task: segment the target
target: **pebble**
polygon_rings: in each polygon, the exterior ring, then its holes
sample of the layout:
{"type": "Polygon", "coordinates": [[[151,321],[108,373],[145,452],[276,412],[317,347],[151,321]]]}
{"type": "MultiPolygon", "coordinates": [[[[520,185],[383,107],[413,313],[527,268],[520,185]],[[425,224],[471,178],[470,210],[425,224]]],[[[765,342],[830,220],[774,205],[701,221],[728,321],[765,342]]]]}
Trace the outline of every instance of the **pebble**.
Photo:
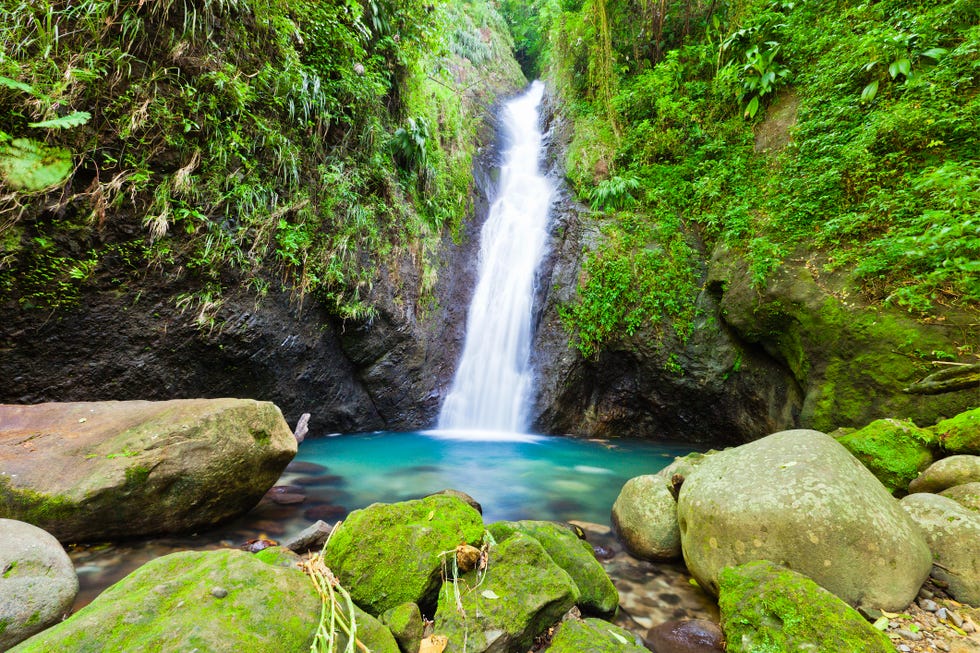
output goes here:
{"type": "Polygon", "coordinates": [[[912,649],[908,646],[903,644],[898,646],[898,650],[903,652],[904,653],[910,653],[912,649]]]}
{"type": "Polygon", "coordinates": [[[923,635],[919,632],[915,632],[905,629],[901,628],[897,630],[897,634],[906,639],[913,641],[919,641],[923,639],[923,635]]]}
{"type": "Polygon", "coordinates": [[[918,601],[918,605],[924,610],[928,612],[935,612],[940,608],[935,601],[929,599],[923,598],[918,601]]]}
{"type": "Polygon", "coordinates": [[[965,622],[962,627],[963,631],[969,633],[973,633],[976,629],[975,625],[971,622],[965,622]]]}
{"type": "Polygon", "coordinates": [[[919,591],[918,596],[924,599],[933,599],[935,595],[929,590],[923,587],[919,591]]]}
{"type": "Polygon", "coordinates": [[[222,599],[228,596],[228,592],[225,588],[219,587],[215,587],[210,591],[211,595],[218,599],[222,599]]]}
{"type": "Polygon", "coordinates": [[[948,611],[949,617],[957,627],[962,628],[964,624],[964,620],[953,610],[948,611]]]}
{"type": "Polygon", "coordinates": [[[947,608],[941,607],[936,611],[936,615],[940,620],[944,620],[948,618],[948,613],[947,608]]]}
{"type": "Polygon", "coordinates": [[[948,652],[950,649],[949,645],[942,641],[937,641],[936,640],[935,645],[939,650],[948,652]]]}

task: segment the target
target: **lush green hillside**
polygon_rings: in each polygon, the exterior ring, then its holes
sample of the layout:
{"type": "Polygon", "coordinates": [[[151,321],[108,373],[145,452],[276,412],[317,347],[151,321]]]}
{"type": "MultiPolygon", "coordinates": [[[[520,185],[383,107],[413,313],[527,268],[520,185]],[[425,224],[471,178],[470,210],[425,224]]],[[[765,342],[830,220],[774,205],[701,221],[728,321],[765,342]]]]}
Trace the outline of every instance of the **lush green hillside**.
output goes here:
{"type": "Polygon", "coordinates": [[[511,40],[499,16],[485,0],[419,3],[406,0],[246,0],[33,2],[1,0],[0,35],[0,171],[5,188],[0,201],[0,298],[28,307],[72,304],[88,281],[101,274],[120,286],[154,268],[189,289],[176,300],[208,325],[222,303],[222,291],[233,285],[251,285],[257,297],[278,282],[322,300],[338,317],[367,316],[372,310],[363,295],[378,274],[379,261],[407,252],[423,268],[445,231],[457,231],[469,207],[471,163],[481,122],[496,90],[520,84],[521,75],[510,59],[511,40]]]}
{"type": "Polygon", "coordinates": [[[521,61],[528,72],[543,74],[562,97],[575,129],[567,157],[567,176],[579,197],[595,209],[606,238],[589,259],[577,302],[566,306],[565,319],[583,353],[592,354],[613,335],[666,319],[682,335],[691,328],[694,309],[687,299],[703,279],[700,253],[722,243],[749,260],[752,280],[759,288],[780,263],[800,252],[819,253],[820,273],[848,274],[857,300],[903,307],[921,319],[934,319],[950,309],[975,311],[980,305],[980,96],[980,6],[969,0],[860,2],[856,0],[778,2],[771,0],[506,0],[502,6],[512,25],[521,61]]]}

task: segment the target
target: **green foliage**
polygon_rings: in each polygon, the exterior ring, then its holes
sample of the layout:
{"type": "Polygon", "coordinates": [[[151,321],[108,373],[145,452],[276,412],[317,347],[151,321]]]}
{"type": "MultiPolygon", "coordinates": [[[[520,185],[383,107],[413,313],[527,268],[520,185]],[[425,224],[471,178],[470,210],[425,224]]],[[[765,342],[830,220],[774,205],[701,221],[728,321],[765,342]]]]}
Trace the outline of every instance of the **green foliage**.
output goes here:
{"type": "Polygon", "coordinates": [[[77,300],[81,286],[98,276],[99,261],[114,261],[125,250],[126,269],[135,277],[147,266],[170,277],[190,276],[192,292],[174,298],[204,329],[219,325],[225,287],[246,284],[262,294],[275,279],[302,297],[310,294],[342,319],[371,317],[369,290],[382,272],[377,260],[406,255],[425,269],[444,228],[457,229],[468,207],[469,171],[484,101],[493,99],[481,89],[479,102],[462,79],[480,80],[499,68],[509,42],[498,15],[485,0],[421,3],[408,0],[205,0],[198,2],[117,3],[110,0],[85,0],[82,4],[0,0],[0,37],[6,45],[0,57],[0,167],[9,186],[22,191],[2,198],[0,228],[25,225],[24,243],[49,243],[0,253],[0,289],[26,306],[62,305],[77,300]],[[25,193],[45,191],[64,184],[64,193],[31,199],[25,193]],[[40,127],[49,130],[45,138],[13,139],[40,127]],[[404,127],[405,149],[388,147],[404,127]],[[399,166],[417,173],[410,181],[399,166]]]}
{"type": "MultiPolygon", "coordinates": [[[[980,140],[975,126],[980,118],[980,8],[968,1],[913,3],[906,0],[818,2],[655,0],[608,0],[605,4],[612,45],[613,92],[611,117],[593,76],[605,63],[594,2],[541,2],[538,18],[518,3],[503,3],[518,43],[523,39],[535,61],[563,97],[573,127],[565,173],[578,196],[598,208],[629,210],[630,219],[603,223],[603,242],[588,257],[578,301],[565,308],[565,324],[589,354],[655,320],[634,313],[648,284],[645,269],[661,266],[677,279],[697,279],[695,257],[680,256],[653,263],[642,251],[671,251],[670,243],[700,240],[708,250],[721,241],[748,260],[752,284],[762,288],[787,256],[801,250],[820,250],[830,269],[849,276],[867,301],[901,305],[920,317],[940,313],[948,307],[975,309],[980,303],[977,162],[980,140]],[[779,134],[782,143],[773,147],[760,138],[765,133],[779,134]],[[623,194],[623,179],[637,179],[640,187],[623,194]]],[[[676,328],[691,318],[670,309],[656,313],[676,328]]],[[[677,285],[682,295],[698,284],[690,281],[677,285]]]]}

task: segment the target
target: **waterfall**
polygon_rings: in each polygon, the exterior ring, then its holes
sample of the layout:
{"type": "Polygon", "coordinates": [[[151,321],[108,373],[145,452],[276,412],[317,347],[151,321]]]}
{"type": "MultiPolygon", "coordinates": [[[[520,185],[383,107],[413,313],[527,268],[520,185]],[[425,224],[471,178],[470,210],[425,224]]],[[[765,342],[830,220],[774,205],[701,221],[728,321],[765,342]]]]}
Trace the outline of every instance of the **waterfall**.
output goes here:
{"type": "Polygon", "coordinates": [[[535,81],[524,94],[508,102],[503,109],[502,117],[508,148],[504,153],[498,192],[481,231],[478,280],[468,315],[463,353],[449,393],[443,405],[439,420],[439,429],[494,431],[521,433],[528,429],[527,404],[531,389],[532,373],[530,363],[531,328],[536,269],[545,251],[548,218],[555,187],[538,169],[543,150],[543,137],[539,125],[539,107],[545,90],[541,81],[535,81]]]}

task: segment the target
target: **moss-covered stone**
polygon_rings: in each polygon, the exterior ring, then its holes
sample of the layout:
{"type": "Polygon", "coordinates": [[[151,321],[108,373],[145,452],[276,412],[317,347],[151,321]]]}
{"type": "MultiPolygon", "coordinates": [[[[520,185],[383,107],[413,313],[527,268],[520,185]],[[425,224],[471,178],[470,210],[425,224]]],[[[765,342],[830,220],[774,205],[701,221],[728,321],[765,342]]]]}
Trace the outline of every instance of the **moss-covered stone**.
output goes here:
{"type": "Polygon", "coordinates": [[[951,418],[938,423],[932,429],[939,439],[942,447],[951,454],[971,454],[976,455],[980,454],[980,407],[975,409],[963,412],[951,418]]]}
{"type": "Polygon", "coordinates": [[[417,653],[424,633],[424,622],[418,605],[414,603],[405,603],[387,610],[379,616],[379,621],[389,629],[394,637],[402,653],[417,653]]]}
{"type": "Polygon", "coordinates": [[[194,650],[218,652],[244,651],[276,653],[309,650],[319,617],[321,602],[310,580],[302,572],[267,564],[250,554],[235,550],[204,552],[179,552],[151,561],[105,591],[90,604],[67,620],[33,637],[14,649],[18,653],[130,651],[183,652],[194,650]]]}
{"type": "Polygon", "coordinates": [[[618,608],[619,597],[618,592],[602,566],[596,559],[591,546],[569,529],[552,522],[527,520],[515,522],[497,522],[487,527],[497,541],[502,541],[515,532],[521,532],[537,540],[556,564],[570,575],[580,593],[578,605],[584,612],[604,616],[614,615],[618,608]]]}
{"type": "Polygon", "coordinates": [[[282,546],[271,546],[254,554],[256,558],[268,564],[288,568],[297,568],[302,559],[298,554],[282,546]]]}
{"type": "Polygon", "coordinates": [[[558,629],[548,649],[549,653],[632,653],[648,653],[647,649],[637,645],[635,636],[625,629],[600,619],[589,618],[584,620],[569,620],[562,623],[558,629]]]}
{"type": "Polygon", "coordinates": [[[402,603],[413,602],[424,608],[434,605],[440,583],[442,560],[440,553],[453,550],[459,543],[480,544],[485,529],[480,514],[460,499],[446,495],[435,495],[423,499],[392,504],[374,504],[362,510],[354,511],[341,525],[334,529],[325,551],[326,563],[350,592],[355,602],[370,614],[377,615],[402,603]]]}
{"type": "Polygon", "coordinates": [[[534,638],[574,606],[579,597],[578,588],[570,576],[553,561],[539,541],[518,531],[492,548],[484,578],[479,582],[475,571],[467,573],[456,583],[446,582],[440,592],[434,627],[435,634],[447,636],[449,640],[445,653],[463,653],[465,641],[465,653],[527,651],[534,638]],[[459,590],[459,606],[456,601],[455,590],[459,590]]]}
{"type": "Polygon", "coordinates": [[[892,494],[904,494],[910,482],[933,462],[932,449],[937,445],[937,439],[931,431],[919,428],[910,421],[901,421],[893,419],[882,419],[873,422],[865,427],[836,439],[872,472],[892,494]]]}
{"type": "Polygon", "coordinates": [[[789,651],[809,651],[813,653],[840,653],[846,651],[869,653],[893,653],[894,649],[887,637],[868,623],[857,611],[807,577],[768,561],[756,561],[724,569],[719,577],[721,621],[729,653],[783,653],[789,651]]]}

